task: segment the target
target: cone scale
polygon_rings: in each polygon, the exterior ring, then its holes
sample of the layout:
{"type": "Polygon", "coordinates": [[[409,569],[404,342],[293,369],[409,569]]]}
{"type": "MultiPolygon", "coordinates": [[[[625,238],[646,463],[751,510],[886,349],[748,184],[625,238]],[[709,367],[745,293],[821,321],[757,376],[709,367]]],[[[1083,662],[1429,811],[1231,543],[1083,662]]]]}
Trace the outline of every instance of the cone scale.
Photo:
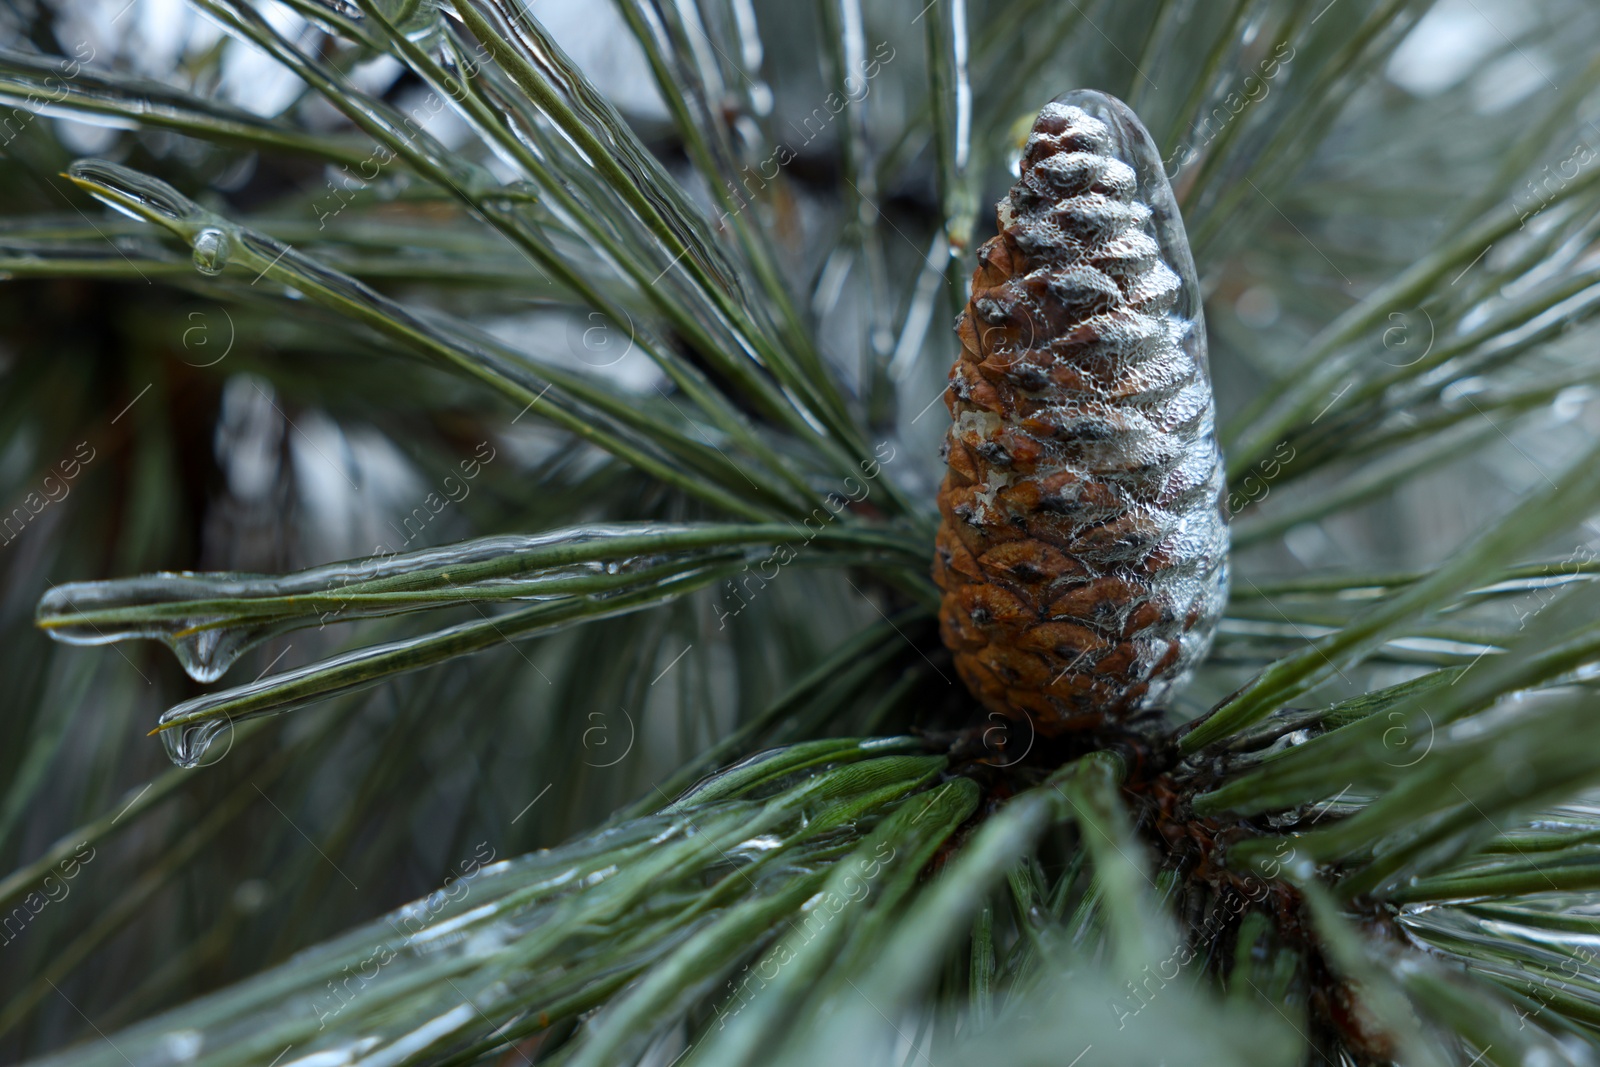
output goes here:
{"type": "Polygon", "coordinates": [[[1150,136],[1127,106],[1106,94],[1081,89],[1058,98],[1042,110],[1022,151],[1019,179],[996,209],[998,235],[979,248],[969,303],[956,324],[962,352],[951,370],[945,400],[951,413],[934,576],[942,591],[941,633],[967,686],[988,710],[1031,722],[1045,735],[1111,726],[1162,702],[1204,658],[1226,599],[1228,535],[1200,291],[1177,205],[1150,136]]]}

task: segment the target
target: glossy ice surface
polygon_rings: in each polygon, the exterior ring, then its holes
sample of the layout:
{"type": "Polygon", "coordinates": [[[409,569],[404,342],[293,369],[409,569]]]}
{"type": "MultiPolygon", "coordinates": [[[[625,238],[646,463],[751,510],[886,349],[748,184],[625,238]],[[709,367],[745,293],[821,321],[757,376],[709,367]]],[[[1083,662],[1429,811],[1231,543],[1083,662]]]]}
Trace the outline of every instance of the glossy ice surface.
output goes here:
{"type": "Polygon", "coordinates": [[[1178,210],[1151,138],[1124,103],[1099,92],[1077,90],[1044,107],[1023,150],[1019,179],[997,209],[998,235],[980,248],[969,305],[957,325],[963,352],[951,372],[946,401],[952,415],[935,575],[943,591],[942,633],[969,688],[993,711],[1030,718],[1043,733],[1092,727],[1155,705],[1181,684],[1208,648],[1226,597],[1228,537],[1200,293],[1178,210]]]}

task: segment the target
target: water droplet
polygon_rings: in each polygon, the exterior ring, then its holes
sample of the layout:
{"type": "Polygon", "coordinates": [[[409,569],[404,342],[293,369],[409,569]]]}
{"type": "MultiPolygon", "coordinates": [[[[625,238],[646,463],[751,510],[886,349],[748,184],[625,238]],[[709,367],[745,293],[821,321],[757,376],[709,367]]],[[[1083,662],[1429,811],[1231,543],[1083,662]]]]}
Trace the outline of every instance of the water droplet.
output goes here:
{"type": "Polygon", "coordinates": [[[214,276],[221,273],[226,265],[230,249],[230,239],[224,231],[213,227],[206,227],[196,234],[193,240],[193,261],[197,270],[206,275],[214,276]]]}

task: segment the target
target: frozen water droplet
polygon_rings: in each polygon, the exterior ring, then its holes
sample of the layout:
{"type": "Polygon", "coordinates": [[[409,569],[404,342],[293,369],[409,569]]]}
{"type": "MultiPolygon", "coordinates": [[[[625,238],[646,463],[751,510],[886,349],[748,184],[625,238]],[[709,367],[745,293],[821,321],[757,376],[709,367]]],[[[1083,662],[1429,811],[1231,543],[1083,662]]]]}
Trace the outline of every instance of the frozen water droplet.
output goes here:
{"type": "Polygon", "coordinates": [[[153,221],[156,217],[190,223],[197,222],[203,217],[200,208],[167,183],[114,163],[101,160],[85,159],[74,162],[68,169],[68,175],[86,185],[92,196],[121,213],[140,221],[153,221]]]}
{"type": "Polygon", "coordinates": [[[193,240],[193,261],[197,270],[206,275],[214,276],[221,273],[226,265],[230,249],[230,239],[225,232],[214,227],[206,227],[196,234],[193,240]]]}
{"type": "MultiPolygon", "coordinates": [[[[234,724],[231,720],[217,719],[163,730],[160,735],[166,754],[175,765],[188,769],[198,767],[214,741],[234,724]]],[[[161,722],[169,721],[174,715],[188,710],[185,705],[181,704],[162,715],[161,722]]]]}
{"type": "Polygon", "coordinates": [[[344,18],[356,21],[363,19],[364,14],[357,5],[346,0],[314,0],[318,5],[344,18]]]}
{"type": "MultiPolygon", "coordinates": [[[[108,581],[68,583],[51,589],[40,599],[35,622],[54,639],[72,645],[100,645],[131,638],[158,639],[173,651],[185,671],[198,682],[216,682],[245,651],[282,632],[329,621],[436,606],[438,599],[359,601],[362,583],[416,574],[423,580],[415,588],[457,588],[458,567],[480,567],[489,575],[460,588],[464,600],[475,590],[495,594],[507,582],[519,598],[544,599],[572,596],[568,582],[604,571],[603,562],[550,558],[546,550],[622,537],[655,536],[689,529],[659,524],[589,525],[537,535],[502,535],[402,555],[345,561],[282,576],[224,572],[213,573],[169,572],[108,581]]],[[[206,760],[208,746],[235,722],[290,710],[332,695],[323,682],[328,673],[398,646],[382,644],[265,677],[248,686],[196,698],[171,708],[161,719],[163,743],[174,762],[187,768],[226,757],[226,746],[206,760]]],[[[617,572],[625,573],[647,561],[672,557],[635,556],[617,563],[617,572]]]]}
{"type": "Polygon", "coordinates": [[[214,582],[183,574],[160,574],[152,576],[103,582],[68,583],[52,588],[40,599],[35,622],[54,639],[71,645],[94,646],[131,638],[154,638],[169,646],[188,676],[206,684],[218,680],[241,654],[271,634],[271,626],[244,627],[219,625],[218,617],[176,616],[164,619],[133,610],[164,602],[205,599],[219,595],[214,582]],[[117,621],[120,609],[145,616],[128,621],[117,621]]]}
{"type": "Polygon", "coordinates": [[[239,656],[256,642],[260,635],[258,630],[237,628],[197,628],[190,626],[162,637],[172,650],[187,674],[198,682],[209,683],[218,680],[239,656]]]}

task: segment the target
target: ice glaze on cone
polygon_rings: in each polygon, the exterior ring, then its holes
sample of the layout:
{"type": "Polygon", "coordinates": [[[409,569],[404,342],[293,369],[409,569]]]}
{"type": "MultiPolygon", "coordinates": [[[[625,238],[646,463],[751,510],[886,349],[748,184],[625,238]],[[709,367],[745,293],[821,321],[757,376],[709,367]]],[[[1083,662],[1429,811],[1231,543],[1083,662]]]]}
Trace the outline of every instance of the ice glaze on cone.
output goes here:
{"type": "Polygon", "coordinates": [[[1078,90],[1043,109],[1023,150],[1020,178],[997,208],[998,235],[979,248],[969,305],[957,324],[962,349],[944,398],[952,415],[934,575],[943,592],[940,630],[964,682],[988,709],[1031,719],[1040,733],[1053,734],[1117,721],[1163,700],[1204,657],[1226,598],[1228,538],[1200,296],[1181,220],[1150,136],[1126,106],[1106,94],[1078,90]]]}

